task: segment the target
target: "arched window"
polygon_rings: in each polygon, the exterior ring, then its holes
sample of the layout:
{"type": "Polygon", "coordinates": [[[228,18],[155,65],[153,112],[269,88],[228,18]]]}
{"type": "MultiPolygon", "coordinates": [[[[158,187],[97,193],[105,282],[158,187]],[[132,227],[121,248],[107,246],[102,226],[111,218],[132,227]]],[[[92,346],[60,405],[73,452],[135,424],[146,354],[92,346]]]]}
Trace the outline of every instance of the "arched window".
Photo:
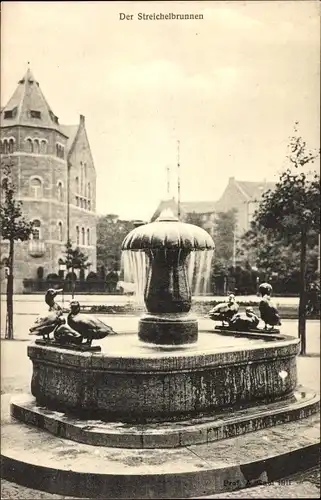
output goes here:
{"type": "Polygon", "coordinates": [[[82,233],[82,245],[85,245],[85,230],[83,227],[81,231],[82,233]]]}
{"type": "Polygon", "coordinates": [[[77,196],[75,197],[76,205],[77,206],[79,206],[79,197],[77,196]]]}
{"type": "Polygon", "coordinates": [[[36,240],[40,240],[41,238],[41,224],[40,220],[37,220],[37,219],[33,221],[32,239],[36,240]]]}
{"type": "Polygon", "coordinates": [[[79,246],[80,241],[80,237],[79,228],[80,227],[76,226],[76,245],[79,246]]]}
{"type": "Polygon", "coordinates": [[[15,139],[11,138],[10,137],[8,150],[9,154],[10,154],[14,152],[14,140],[15,139]]]}
{"type": "Polygon", "coordinates": [[[75,179],[75,190],[78,195],[79,193],[79,179],[78,175],[75,179]]]}
{"type": "Polygon", "coordinates": [[[28,153],[33,153],[33,142],[29,137],[26,141],[26,148],[28,153]]]}
{"type": "Polygon", "coordinates": [[[91,230],[87,229],[87,244],[89,247],[90,243],[90,231],[91,230]]]}
{"type": "Polygon", "coordinates": [[[87,209],[87,202],[85,198],[83,201],[83,208],[86,209],[87,209]]]}
{"type": "Polygon", "coordinates": [[[31,196],[35,198],[42,198],[42,190],[43,192],[42,186],[42,182],[39,178],[35,177],[34,177],[30,179],[30,188],[31,196]]]}
{"type": "Polygon", "coordinates": [[[83,163],[84,179],[84,188],[83,186],[84,194],[85,198],[87,195],[87,166],[85,162],[83,163]]]}
{"type": "Polygon", "coordinates": [[[83,200],[84,199],[80,198],[80,208],[83,208],[83,200]]]}
{"type": "Polygon", "coordinates": [[[56,156],[60,158],[64,158],[64,147],[60,144],[56,143],[56,156]]]}
{"type": "Polygon", "coordinates": [[[59,181],[57,185],[57,195],[58,201],[62,202],[63,200],[63,186],[61,181],[59,181]]]}
{"type": "Polygon", "coordinates": [[[91,208],[91,202],[92,201],[88,200],[87,208],[90,212],[91,208]]]}
{"type": "Polygon", "coordinates": [[[47,142],[45,140],[41,140],[40,147],[40,151],[42,154],[46,154],[47,152],[47,142]]]}
{"type": "Polygon", "coordinates": [[[91,186],[90,182],[88,182],[87,193],[88,200],[89,199],[91,199],[91,186]]]}
{"type": "Polygon", "coordinates": [[[61,221],[59,221],[58,224],[58,237],[59,241],[63,241],[63,226],[61,221]]]}
{"type": "Polygon", "coordinates": [[[84,176],[84,167],[82,162],[80,162],[80,185],[81,195],[83,195],[84,176]]]}
{"type": "Polygon", "coordinates": [[[3,153],[6,154],[8,153],[9,147],[7,139],[4,139],[3,144],[3,153]]]}
{"type": "Polygon", "coordinates": [[[36,139],[34,141],[34,153],[39,154],[40,150],[40,146],[39,141],[40,140],[36,139]]]}

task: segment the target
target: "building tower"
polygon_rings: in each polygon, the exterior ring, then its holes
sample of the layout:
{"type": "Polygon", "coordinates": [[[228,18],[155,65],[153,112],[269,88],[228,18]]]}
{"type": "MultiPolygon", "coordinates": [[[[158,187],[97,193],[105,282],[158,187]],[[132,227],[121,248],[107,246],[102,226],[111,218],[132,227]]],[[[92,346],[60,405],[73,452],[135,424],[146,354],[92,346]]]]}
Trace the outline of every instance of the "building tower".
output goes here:
{"type": "MultiPolygon", "coordinates": [[[[65,246],[68,236],[72,244],[79,247],[88,257],[93,271],[96,267],[96,174],[85,126],[85,120],[82,114],[78,125],[60,125],[58,118],[52,111],[29,67],[26,74],[18,83],[18,87],[7,104],[1,111],[1,162],[10,161],[13,166],[13,180],[17,189],[17,198],[22,201],[23,214],[30,220],[34,220],[34,231],[30,241],[22,243],[18,242],[15,247],[15,292],[22,292],[24,279],[37,277],[37,270],[42,266],[45,278],[49,273],[59,273],[59,260],[64,257],[65,246]]],[[[1,241],[1,263],[4,264],[8,251],[8,243],[1,241]]]]}

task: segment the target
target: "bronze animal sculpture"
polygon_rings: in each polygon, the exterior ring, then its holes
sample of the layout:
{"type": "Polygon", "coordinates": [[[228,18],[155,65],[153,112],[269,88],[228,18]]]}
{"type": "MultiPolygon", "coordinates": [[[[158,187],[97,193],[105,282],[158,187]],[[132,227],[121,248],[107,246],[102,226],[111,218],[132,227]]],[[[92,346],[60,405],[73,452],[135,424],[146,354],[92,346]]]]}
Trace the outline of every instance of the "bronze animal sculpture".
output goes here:
{"type": "Polygon", "coordinates": [[[55,302],[55,297],[64,290],[62,289],[48,289],[45,295],[45,301],[46,303],[49,307],[49,311],[54,311],[54,310],[58,311],[62,310],[61,306],[55,302]]]}
{"type": "Polygon", "coordinates": [[[209,316],[212,320],[217,321],[222,321],[222,327],[226,322],[229,326],[231,320],[236,313],[238,313],[239,307],[235,299],[235,294],[230,294],[227,302],[220,303],[213,307],[209,312],[209,316]]]}
{"type": "Polygon", "coordinates": [[[64,320],[62,310],[52,310],[47,316],[39,317],[35,322],[34,326],[29,329],[29,334],[32,335],[42,336],[44,340],[50,340],[50,333],[54,332],[55,328],[63,324],[64,320]]]}
{"type": "Polygon", "coordinates": [[[259,291],[262,297],[259,304],[259,309],[262,321],[265,323],[264,330],[268,330],[268,325],[271,327],[270,330],[273,330],[275,326],[281,325],[279,313],[277,309],[271,301],[272,286],[268,283],[264,283],[259,286],[259,291]]]}
{"type": "Polygon", "coordinates": [[[91,346],[92,341],[98,339],[102,339],[106,337],[111,334],[116,334],[116,332],[109,326],[97,318],[91,317],[88,315],[80,314],[80,305],[78,301],[72,301],[70,304],[70,311],[67,318],[67,323],[71,328],[82,336],[82,339],[86,339],[85,345],[91,346]]]}
{"type": "Polygon", "coordinates": [[[264,282],[259,285],[259,292],[262,297],[266,295],[271,296],[272,292],[273,289],[271,284],[264,282]]]}
{"type": "Polygon", "coordinates": [[[60,325],[56,327],[53,333],[55,341],[60,344],[65,345],[79,345],[82,343],[82,339],[83,339],[82,335],[71,328],[67,323],[64,317],[63,319],[62,317],[63,321],[60,325]]]}
{"type": "Polygon", "coordinates": [[[259,318],[254,312],[252,307],[246,307],[245,312],[240,312],[233,316],[231,320],[229,325],[231,330],[242,331],[250,331],[256,329],[259,323],[259,318]]]}

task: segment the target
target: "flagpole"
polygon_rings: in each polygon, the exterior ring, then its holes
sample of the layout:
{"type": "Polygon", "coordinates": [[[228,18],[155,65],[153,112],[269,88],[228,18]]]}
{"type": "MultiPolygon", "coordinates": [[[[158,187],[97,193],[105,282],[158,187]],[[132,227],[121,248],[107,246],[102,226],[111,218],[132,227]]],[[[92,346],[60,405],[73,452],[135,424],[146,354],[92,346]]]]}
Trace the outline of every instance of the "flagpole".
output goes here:
{"type": "Polygon", "coordinates": [[[170,194],[170,168],[168,164],[166,168],[167,172],[167,194],[169,200],[170,194]]]}

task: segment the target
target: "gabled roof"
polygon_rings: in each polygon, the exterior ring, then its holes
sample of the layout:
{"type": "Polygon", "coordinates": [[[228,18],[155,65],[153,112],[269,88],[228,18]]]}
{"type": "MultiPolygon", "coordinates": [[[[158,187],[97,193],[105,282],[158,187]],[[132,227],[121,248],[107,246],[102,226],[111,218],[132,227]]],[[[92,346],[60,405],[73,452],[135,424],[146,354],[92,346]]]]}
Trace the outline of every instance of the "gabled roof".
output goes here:
{"type": "Polygon", "coordinates": [[[178,208],[177,203],[174,198],[166,200],[161,200],[156,210],[152,216],[151,219],[152,222],[156,220],[165,209],[170,209],[176,217],[178,214],[178,208]]]}
{"type": "Polygon", "coordinates": [[[187,213],[194,213],[201,214],[212,213],[215,211],[216,203],[215,201],[197,201],[195,202],[182,202],[181,205],[182,210],[187,213]]]}
{"type": "Polygon", "coordinates": [[[275,183],[271,182],[261,181],[263,182],[241,181],[235,180],[235,184],[249,199],[256,200],[260,200],[264,192],[270,189],[273,190],[275,187],[275,183]]]}
{"type": "Polygon", "coordinates": [[[18,86],[8,103],[1,111],[1,126],[6,127],[6,126],[21,125],[35,127],[41,127],[48,128],[60,131],[58,118],[53,112],[46,100],[40,88],[39,84],[35,79],[29,67],[27,71],[22,79],[18,82],[18,86]]]}
{"type": "MultiPolygon", "coordinates": [[[[214,213],[215,209],[216,202],[210,201],[201,201],[197,202],[181,202],[180,209],[181,207],[181,214],[188,214],[195,213],[199,214],[214,213]]],[[[178,205],[176,200],[174,198],[166,200],[162,200],[159,204],[150,221],[155,221],[165,209],[170,209],[176,217],[178,214],[178,205]]]]}
{"type": "Polygon", "coordinates": [[[62,133],[68,137],[67,146],[67,151],[68,153],[71,149],[75,140],[79,128],[79,124],[77,125],[60,125],[60,129],[62,133]]]}
{"type": "MultiPolygon", "coordinates": [[[[203,214],[214,213],[222,209],[222,202],[224,201],[223,211],[226,210],[227,197],[229,192],[227,187],[230,185],[234,185],[246,200],[259,201],[261,200],[263,192],[269,189],[273,190],[275,187],[275,183],[263,181],[262,182],[252,181],[239,181],[232,177],[231,177],[228,184],[219,200],[213,201],[181,202],[181,214],[189,214],[193,213],[198,214],[203,214]]],[[[168,200],[162,200],[159,204],[151,219],[152,221],[156,220],[163,210],[169,208],[177,217],[178,209],[177,201],[173,198],[168,200]]],[[[233,198],[228,203],[232,209],[233,206],[233,198]]]]}

